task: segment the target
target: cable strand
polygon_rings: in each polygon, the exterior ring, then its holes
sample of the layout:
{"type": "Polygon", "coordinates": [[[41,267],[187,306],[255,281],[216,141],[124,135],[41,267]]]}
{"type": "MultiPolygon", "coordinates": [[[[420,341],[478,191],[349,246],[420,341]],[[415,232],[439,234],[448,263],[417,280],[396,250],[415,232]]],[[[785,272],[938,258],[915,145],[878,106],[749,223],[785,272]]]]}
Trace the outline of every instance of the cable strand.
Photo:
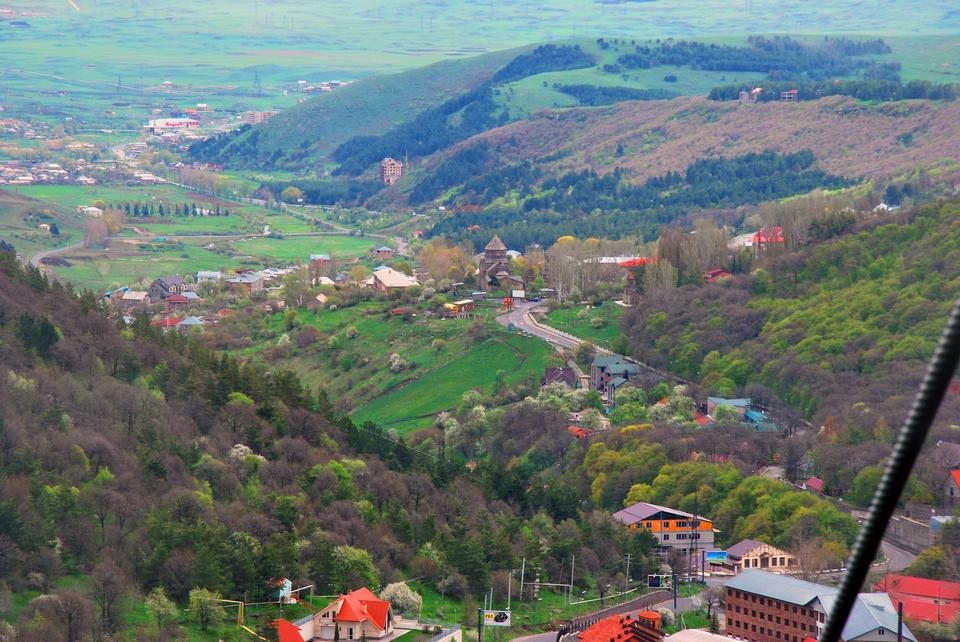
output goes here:
{"type": "Polygon", "coordinates": [[[859,533],[848,560],[847,570],[842,579],[839,592],[819,638],[820,642],[839,642],[843,628],[870,567],[876,556],[885,530],[943,399],[960,359],[960,299],[954,306],[945,328],[908,415],[901,429],[895,446],[873,498],[868,515],[859,533]]]}

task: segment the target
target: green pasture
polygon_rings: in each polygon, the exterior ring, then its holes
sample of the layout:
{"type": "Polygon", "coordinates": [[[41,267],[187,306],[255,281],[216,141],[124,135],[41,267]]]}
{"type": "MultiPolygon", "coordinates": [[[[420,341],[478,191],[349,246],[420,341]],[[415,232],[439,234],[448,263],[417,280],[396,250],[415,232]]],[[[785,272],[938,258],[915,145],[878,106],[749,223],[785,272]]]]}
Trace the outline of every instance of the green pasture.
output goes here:
{"type": "Polygon", "coordinates": [[[37,252],[67,245],[80,239],[82,234],[72,217],[66,216],[52,208],[46,207],[44,202],[32,200],[9,190],[0,190],[0,238],[12,244],[22,256],[29,256],[37,252]],[[47,232],[40,231],[37,226],[43,223],[58,225],[60,236],[54,236],[47,232]]]}
{"type": "Polygon", "coordinates": [[[626,309],[612,302],[604,302],[600,307],[585,306],[577,306],[569,308],[558,308],[546,314],[544,320],[545,324],[583,339],[588,340],[599,346],[609,348],[612,341],[621,335],[620,326],[620,320],[626,309]],[[605,320],[602,328],[595,328],[590,324],[593,318],[599,318],[605,320]],[[582,319],[578,317],[582,311],[587,311],[587,316],[582,319]]]}
{"type": "Polygon", "coordinates": [[[282,109],[295,105],[300,96],[290,90],[301,79],[311,82],[356,79],[528,44],[574,38],[608,38],[719,37],[746,33],[859,34],[907,37],[905,70],[942,78],[956,75],[957,46],[942,47],[933,36],[957,34],[960,24],[949,0],[905,0],[873,7],[856,0],[841,0],[827,4],[790,0],[674,2],[584,2],[580,0],[543,0],[513,3],[455,1],[426,4],[409,0],[388,4],[372,0],[332,0],[320,11],[310,4],[287,0],[264,3],[192,2],[173,0],[162,4],[108,0],[76,2],[77,9],[59,0],[38,0],[24,7],[36,13],[18,17],[20,26],[0,22],[1,94],[9,113],[60,120],[73,116],[75,127],[139,126],[152,108],[187,107],[202,101],[217,109],[282,109]],[[170,88],[159,87],[165,80],[175,84],[170,88]]]}
{"type": "Polygon", "coordinates": [[[63,258],[71,262],[72,266],[53,268],[57,276],[70,282],[79,288],[106,289],[116,286],[131,285],[139,281],[151,281],[159,276],[176,274],[189,275],[201,270],[228,270],[243,266],[241,262],[224,256],[220,256],[200,247],[185,244],[181,247],[148,252],[140,251],[128,256],[126,247],[115,242],[110,250],[93,250],[62,254],[63,258]]]}
{"type": "Polygon", "coordinates": [[[365,403],[354,412],[353,417],[358,422],[369,420],[406,432],[417,427],[406,423],[391,425],[392,421],[448,410],[466,390],[479,389],[489,394],[498,383],[506,385],[514,384],[532,374],[540,376],[547,358],[552,352],[551,348],[540,340],[526,337],[498,337],[473,347],[466,354],[447,349],[438,355],[438,365],[416,380],[365,403]]]}
{"type": "Polygon", "coordinates": [[[366,237],[342,235],[327,235],[323,236],[290,236],[280,239],[266,237],[234,240],[230,242],[234,252],[245,255],[266,256],[281,262],[308,262],[310,253],[327,253],[341,259],[360,257],[365,256],[369,249],[379,244],[380,240],[372,237],[366,237]]]}

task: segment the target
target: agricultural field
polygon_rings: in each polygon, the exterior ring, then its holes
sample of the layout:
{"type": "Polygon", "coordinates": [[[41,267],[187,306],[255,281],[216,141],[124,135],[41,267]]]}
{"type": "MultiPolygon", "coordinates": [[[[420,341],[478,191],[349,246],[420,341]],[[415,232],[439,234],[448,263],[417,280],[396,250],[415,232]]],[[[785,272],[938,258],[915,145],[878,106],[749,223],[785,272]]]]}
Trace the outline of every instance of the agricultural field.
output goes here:
{"type": "MultiPolygon", "coordinates": [[[[426,5],[409,0],[387,5],[371,0],[329,2],[329,10],[320,12],[293,0],[238,4],[215,0],[202,5],[176,0],[161,5],[115,0],[68,3],[51,0],[38,0],[13,19],[0,23],[0,56],[5,62],[0,74],[0,99],[11,116],[28,116],[62,124],[68,116],[77,130],[103,128],[137,130],[152,108],[184,108],[203,101],[218,110],[283,109],[298,104],[297,81],[351,80],[403,71],[440,61],[456,61],[472,55],[560,39],[696,37],[705,34],[781,33],[787,23],[796,34],[876,34],[914,38],[906,49],[917,62],[905,64],[905,71],[920,67],[942,79],[944,74],[956,75],[956,48],[943,49],[930,37],[955,33],[960,25],[951,0],[904,0],[873,11],[858,0],[812,5],[801,0],[736,2],[713,0],[694,4],[659,0],[652,2],[584,2],[576,0],[540,0],[510,3],[451,1],[426,5]]],[[[370,107],[389,119],[390,110],[370,107]]]]}
{"type": "Polygon", "coordinates": [[[111,203],[127,202],[175,204],[195,203],[199,206],[230,208],[231,216],[126,218],[124,232],[112,238],[110,248],[96,249],[75,248],[60,256],[69,264],[51,267],[56,275],[82,288],[104,289],[153,279],[161,274],[190,274],[200,270],[226,270],[306,262],[311,253],[328,253],[342,259],[364,257],[369,249],[380,242],[378,238],[321,234],[313,224],[291,214],[278,212],[254,205],[221,200],[171,185],[126,187],[117,186],[34,185],[0,192],[0,238],[9,239],[23,256],[83,241],[84,219],[75,213],[76,206],[93,204],[97,199],[111,203]],[[57,222],[61,233],[59,238],[38,230],[37,224],[57,222]],[[274,232],[282,232],[282,236],[261,236],[265,223],[274,232]]]}
{"type": "Polygon", "coordinates": [[[6,190],[0,190],[0,238],[14,245],[20,255],[30,256],[38,252],[65,246],[82,239],[83,234],[74,217],[67,215],[41,201],[34,200],[22,194],[6,190]],[[54,235],[39,228],[41,224],[56,225],[60,235],[54,235]]]}

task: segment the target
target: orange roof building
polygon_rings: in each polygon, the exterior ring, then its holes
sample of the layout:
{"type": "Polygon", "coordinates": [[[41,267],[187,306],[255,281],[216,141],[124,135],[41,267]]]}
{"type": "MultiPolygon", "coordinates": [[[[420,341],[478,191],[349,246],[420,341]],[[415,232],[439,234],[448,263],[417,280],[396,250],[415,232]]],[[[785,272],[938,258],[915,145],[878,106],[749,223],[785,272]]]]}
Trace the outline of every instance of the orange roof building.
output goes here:
{"type": "Polygon", "coordinates": [[[313,620],[299,627],[304,640],[316,639],[331,640],[338,636],[340,640],[358,640],[364,636],[369,640],[386,637],[393,632],[393,615],[389,602],[380,599],[367,588],[363,587],[341,596],[314,615],[313,620]],[[339,636],[335,635],[335,628],[339,626],[339,636]]]}
{"type": "Polygon", "coordinates": [[[627,615],[614,615],[601,620],[579,634],[579,642],[660,642],[664,636],[660,628],[660,617],[657,612],[645,611],[638,614],[637,619],[627,615]]]}

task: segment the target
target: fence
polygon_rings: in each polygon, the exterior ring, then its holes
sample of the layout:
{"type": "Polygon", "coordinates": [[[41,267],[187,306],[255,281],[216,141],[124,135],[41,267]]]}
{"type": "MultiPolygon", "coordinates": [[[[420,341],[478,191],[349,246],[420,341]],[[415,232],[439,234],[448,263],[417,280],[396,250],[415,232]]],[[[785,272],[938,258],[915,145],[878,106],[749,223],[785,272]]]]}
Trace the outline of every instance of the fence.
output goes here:
{"type": "Polygon", "coordinates": [[[575,631],[583,630],[600,620],[611,615],[621,614],[648,608],[671,599],[673,595],[670,591],[660,590],[644,595],[632,600],[585,615],[576,617],[572,619],[569,629],[575,631]]]}

